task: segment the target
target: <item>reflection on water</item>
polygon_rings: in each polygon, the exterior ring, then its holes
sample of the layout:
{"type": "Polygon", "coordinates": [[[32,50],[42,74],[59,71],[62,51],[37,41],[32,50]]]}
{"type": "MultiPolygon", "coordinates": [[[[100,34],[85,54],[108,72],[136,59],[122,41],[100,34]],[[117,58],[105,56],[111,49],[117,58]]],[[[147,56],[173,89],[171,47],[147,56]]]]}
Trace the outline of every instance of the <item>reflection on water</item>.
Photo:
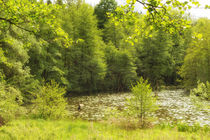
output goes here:
{"type": "MultiPolygon", "coordinates": [[[[158,120],[161,121],[166,121],[170,122],[175,121],[184,121],[190,124],[193,124],[194,122],[198,122],[202,125],[206,125],[204,124],[210,125],[210,109],[206,110],[197,110],[196,108],[191,101],[189,97],[184,94],[183,90],[165,90],[158,93],[158,98],[159,110],[153,115],[157,116],[158,120]]],[[[88,120],[103,120],[108,109],[114,109],[123,110],[125,106],[126,101],[125,98],[128,98],[132,95],[128,93],[118,93],[116,94],[101,94],[93,96],[86,96],[74,97],[69,99],[69,109],[73,116],[79,118],[80,118],[88,120]],[[84,104],[84,106],[79,112],[78,109],[78,105],[80,104],[84,104]]],[[[210,106],[209,102],[208,103],[210,106]]]]}

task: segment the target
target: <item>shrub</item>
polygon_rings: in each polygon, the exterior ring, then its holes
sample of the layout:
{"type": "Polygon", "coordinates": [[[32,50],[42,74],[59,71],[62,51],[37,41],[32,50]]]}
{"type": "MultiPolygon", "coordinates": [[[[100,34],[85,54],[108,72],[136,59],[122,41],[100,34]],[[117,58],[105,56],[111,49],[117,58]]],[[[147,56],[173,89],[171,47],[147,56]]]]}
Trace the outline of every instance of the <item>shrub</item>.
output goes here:
{"type": "Polygon", "coordinates": [[[16,89],[13,87],[7,85],[3,83],[0,83],[0,120],[1,124],[0,125],[3,124],[8,121],[14,118],[19,113],[21,109],[20,105],[22,104],[22,97],[20,91],[16,89]]]}
{"type": "Polygon", "coordinates": [[[52,82],[47,83],[40,88],[38,92],[33,95],[35,95],[35,99],[33,100],[34,106],[34,114],[33,112],[34,117],[38,118],[47,119],[54,119],[63,118],[66,114],[66,107],[67,103],[64,97],[63,97],[66,92],[65,88],[59,86],[55,81],[50,81],[52,82]]]}
{"type": "Polygon", "coordinates": [[[139,81],[138,81],[136,86],[132,86],[132,88],[131,90],[133,95],[134,96],[129,99],[128,100],[128,114],[133,116],[138,119],[141,125],[141,127],[145,127],[147,123],[148,119],[152,112],[156,111],[157,110],[156,99],[154,96],[153,92],[152,94],[152,89],[148,83],[147,79],[146,81],[142,78],[141,77],[139,81]]]}
{"type": "Polygon", "coordinates": [[[199,81],[198,82],[197,88],[192,89],[190,92],[191,96],[197,96],[201,98],[201,99],[210,100],[210,84],[207,80],[206,84],[199,81]]]}
{"type": "Polygon", "coordinates": [[[190,92],[190,97],[192,101],[197,108],[197,109],[208,110],[209,106],[207,102],[210,100],[210,83],[208,82],[205,83],[207,84],[202,83],[198,81],[198,83],[197,88],[192,89],[190,92]],[[205,101],[206,100],[208,101],[205,101]]]}

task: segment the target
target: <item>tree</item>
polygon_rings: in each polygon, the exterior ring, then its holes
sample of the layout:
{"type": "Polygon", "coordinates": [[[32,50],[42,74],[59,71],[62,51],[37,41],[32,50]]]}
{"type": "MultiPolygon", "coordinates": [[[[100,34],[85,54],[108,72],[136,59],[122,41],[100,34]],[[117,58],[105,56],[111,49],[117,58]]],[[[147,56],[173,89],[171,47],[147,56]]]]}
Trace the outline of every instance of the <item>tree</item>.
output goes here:
{"type": "Polygon", "coordinates": [[[26,49],[28,44],[21,38],[25,35],[19,32],[19,28],[13,26],[6,32],[2,32],[4,33],[0,34],[2,40],[1,40],[0,44],[0,48],[2,51],[3,58],[1,62],[0,63],[0,70],[3,76],[4,76],[4,80],[11,85],[15,86],[17,89],[18,87],[21,92],[25,92],[26,90],[26,83],[30,82],[28,80],[32,78],[30,74],[30,69],[27,65],[28,59],[29,61],[28,49],[26,49]]]}
{"type": "MultiPolygon", "coordinates": [[[[169,51],[171,59],[170,72],[172,74],[163,76],[164,78],[165,83],[168,85],[176,85],[180,84],[181,78],[180,74],[179,73],[180,67],[183,65],[184,59],[185,54],[187,46],[191,38],[191,28],[187,28],[187,29],[182,30],[184,31],[177,32],[170,34],[170,39],[172,42],[172,46],[170,50],[169,51]]],[[[180,15],[178,11],[174,10],[173,9],[170,13],[172,18],[177,19],[186,19],[190,20],[190,18],[188,15],[184,16],[180,15]]]]}
{"type": "Polygon", "coordinates": [[[100,0],[99,4],[96,5],[94,13],[96,16],[98,20],[98,27],[99,29],[103,29],[104,28],[104,24],[108,21],[108,13],[114,13],[115,10],[117,6],[117,2],[114,0],[100,0]]]}
{"type": "Polygon", "coordinates": [[[56,0],[56,4],[63,5],[63,0],[56,0]]]}
{"type": "Polygon", "coordinates": [[[107,44],[104,50],[105,52],[105,57],[107,65],[107,73],[104,82],[104,86],[106,90],[114,92],[120,92],[129,90],[130,85],[137,79],[136,67],[135,62],[136,57],[135,53],[135,49],[128,41],[127,43],[127,39],[133,32],[133,28],[125,28],[123,23],[120,25],[116,26],[112,21],[113,16],[105,23],[105,27],[103,31],[103,36],[102,34],[105,43],[107,44]]]}
{"type": "Polygon", "coordinates": [[[113,22],[117,25],[118,25],[123,22],[127,22],[126,26],[128,29],[130,25],[135,27],[134,28],[134,33],[130,38],[134,43],[135,38],[142,34],[142,33],[147,36],[149,35],[149,31],[146,30],[147,26],[147,24],[140,24],[142,23],[142,19],[139,19],[138,16],[139,15],[135,10],[135,3],[139,3],[144,6],[144,7],[147,11],[145,15],[143,15],[143,19],[145,21],[151,25],[151,26],[154,30],[158,30],[160,29],[170,33],[179,32],[183,31],[185,28],[189,28],[190,27],[190,23],[191,22],[186,19],[178,18],[172,18],[170,13],[172,8],[173,9],[179,9],[180,16],[184,16],[185,12],[184,11],[188,9],[191,9],[192,5],[194,5],[199,6],[199,2],[195,0],[186,1],[182,2],[178,0],[172,0],[174,1],[168,0],[164,1],[156,0],[147,0],[149,1],[141,0],[126,0],[127,4],[123,6],[119,7],[116,8],[116,14],[110,14],[110,17],[116,16],[113,18],[113,22]]]}
{"type": "Polygon", "coordinates": [[[173,44],[171,39],[170,38],[169,34],[166,33],[160,30],[161,31],[154,32],[156,31],[151,31],[151,37],[144,37],[139,45],[136,45],[138,59],[137,60],[137,64],[138,68],[137,72],[141,77],[142,75],[146,78],[148,78],[151,83],[151,85],[156,91],[158,88],[164,81],[163,81],[165,76],[170,76],[172,71],[171,68],[173,66],[173,62],[171,58],[170,51],[172,47],[173,44]]]}
{"type": "Polygon", "coordinates": [[[9,26],[9,24],[17,27],[26,31],[35,33],[39,30],[38,29],[37,23],[41,23],[46,22],[50,25],[54,23],[54,21],[50,21],[54,19],[52,14],[49,14],[53,11],[53,7],[57,9],[55,6],[50,7],[47,6],[42,3],[37,3],[36,1],[20,0],[15,1],[9,0],[0,0],[1,8],[2,9],[0,15],[0,23],[4,25],[3,27],[9,26]]]}
{"type": "MultiPolygon", "coordinates": [[[[43,38],[35,38],[31,37],[29,41],[31,41],[31,46],[29,49],[29,53],[30,57],[28,65],[31,69],[31,74],[35,76],[34,77],[40,81],[43,79],[47,82],[54,80],[60,84],[68,87],[70,85],[69,84],[66,78],[67,74],[67,72],[65,68],[64,67],[63,56],[62,54],[66,48],[70,46],[64,46],[64,44],[58,40],[57,39],[58,35],[53,32],[55,31],[51,29],[49,25],[44,23],[40,23],[39,27],[40,29],[40,34],[43,38]]],[[[61,19],[60,14],[63,11],[61,10],[53,14],[57,17],[57,22],[61,23],[61,19]]]]}
{"type": "Polygon", "coordinates": [[[50,5],[48,4],[52,4],[51,0],[47,0],[47,4],[50,5]]]}
{"type": "Polygon", "coordinates": [[[139,119],[141,126],[141,127],[145,127],[147,120],[149,115],[156,110],[157,110],[156,99],[154,96],[153,92],[152,94],[152,89],[148,83],[148,81],[143,79],[142,76],[135,86],[132,86],[132,90],[131,88],[132,94],[133,96],[129,99],[128,100],[128,108],[129,114],[139,119]]]}
{"type": "Polygon", "coordinates": [[[184,83],[186,88],[187,87],[189,89],[197,86],[197,81],[199,81],[205,83],[206,81],[210,81],[210,70],[209,72],[210,66],[210,47],[209,43],[210,41],[209,36],[210,32],[210,20],[205,18],[203,19],[199,19],[196,24],[193,28],[193,31],[194,33],[192,37],[192,41],[190,42],[186,52],[186,55],[184,59],[184,63],[182,67],[180,72],[182,77],[184,78],[184,83]]]}
{"type": "Polygon", "coordinates": [[[129,90],[131,84],[135,81],[137,76],[136,71],[136,67],[134,63],[135,61],[132,55],[128,50],[120,48],[120,49],[117,48],[110,43],[105,48],[105,57],[107,65],[107,73],[103,82],[103,89],[105,86],[105,90],[107,91],[116,92],[120,92],[129,90]]]}
{"type": "Polygon", "coordinates": [[[122,40],[125,39],[126,39],[129,34],[125,30],[122,26],[118,25],[120,26],[116,26],[111,20],[110,18],[104,25],[103,35],[102,36],[105,43],[107,44],[111,42],[116,48],[120,48],[120,45],[121,47],[123,43],[126,43],[122,40]]]}
{"type": "Polygon", "coordinates": [[[93,8],[87,4],[78,2],[79,3],[73,3],[67,6],[66,10],[63,15],[63,29],[68,33],[69,33],[74,40],[74,42],[71,47],[65,49],[64,56],[64,61],[65,67],[68,71],[67,78],[70,84],[71,82],[71,87],[70,91],[77,93],[90,93],[98,91],[98,85],[102,79],[103,80],[106,73],[106,64],[104,60],[104,54],[102,50],[104,44],[99,36],[99,33],[97,29],[97,25],[95,17],[93,15],[93,8]]]}
{"type": "Polygon", "coordinates": [[[42,39],[42,43],[41,43],[38,41],[30,47],[29,52],[28,52],[30,57],[29,61],[27,65],[31,68],[30,72],[33,76],[34,74],[34,78],[40,80],[38,81],[42,81],[43,79],[47,82],[54,80],[60,84],[61,85],[69,87],[70,86],[66,78],[67,74],[67,72],[65,68],[64,69],[64,65],[62,53],[64,48],[55,42],[47,42],[43,40],[42,39]]]}
{"type": "Polygon", "coordinates": [[[67,37],[69,36],[63,32],[59,23],[56,19],[55,13],[60,9],[60,5],[55,5],[53,4],[47,5],[41,2],[24,0],[15,0],[17,1],[9,0],[0,0],[0,5],[1,9],[0,14],[0,21],[1,29],[8,29],[12,26],[15,26],[20,29],[36,35],[36,37],[43,37],[40,33],[40,24],[47,24],[56,36],[58,41],[63,42],[63,44],[67,46],[71,44],[71,40],[67,37]]]}
{"type": "Polygon", "coordinates": [[[15,1],[9,0],[0,0],[0,5],[1,9],[0,14],[0,38],[1,36],[0,45],[0,73],[1,79],[3,79],[9,84],[19,89],[24,97],[24,102],[29,99],[30,101],[32,96],[28,94],[38,88],[39,83],[39,79],[41,81],[43,77],[47,80],[55,79],[62,84],[65,85],[67,84],[64,77],[64,72],[60,69],[62,69],[61,55],[59,52],[61,46],[68,46],[71,44],[67,34],[62,30],[57,17],[57,14],[60,8],[60,6],[54,4],[48,5],[40,1],[32,0],[19,0],[15,1]],[[45,53],[45,57],[37,58],[38,57],[45,53]],[[34,48],[37,48],[36,53],[33,52],[34,48]],[[41,64],[42,68],[38,69],[41,64]],[[46,74],[43,72],[47,70],[46,74]],[[50,76],[45,76],[48,74],[50,76]]]}

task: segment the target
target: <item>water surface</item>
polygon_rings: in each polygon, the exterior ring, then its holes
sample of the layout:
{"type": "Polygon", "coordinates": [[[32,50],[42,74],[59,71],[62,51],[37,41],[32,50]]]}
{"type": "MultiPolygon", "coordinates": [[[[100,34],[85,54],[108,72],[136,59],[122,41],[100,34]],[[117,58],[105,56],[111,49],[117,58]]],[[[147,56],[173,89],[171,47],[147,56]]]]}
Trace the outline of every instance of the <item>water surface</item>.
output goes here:
{"type": "MultiPolygon", "coordinates": [[[[158,100],[157,102],[159,106],[159,110],[153,115],[158,118],[158,122],[165,121],[170,122],[179,121],[183,121],[191,125],[196,122],[198,122],[202,125],[210,125],[210,109],[206,110],[198,109],[195,107],[190,99],[190,97],[185,94],[183,90],[165,90],[158,93],[158,100]]],[[[127,98],[131,97],[131,93],[118,93],[114,94],[100,94],[92,96],[85,96],[73,97],[69,99],[69,109],[72,115],[77,118],[81,118],[87,120],[95,120],[93,121],[103,120],[108,112],[106,111],[113,109],[122,110],[125,108],[126,102],[126,98],[127,98]],[[84,106],[79,112],[78,110],[78,104],[84,104],[84,106]]],[[[208,103],[210,106],[209,102],[208,103]]]]}

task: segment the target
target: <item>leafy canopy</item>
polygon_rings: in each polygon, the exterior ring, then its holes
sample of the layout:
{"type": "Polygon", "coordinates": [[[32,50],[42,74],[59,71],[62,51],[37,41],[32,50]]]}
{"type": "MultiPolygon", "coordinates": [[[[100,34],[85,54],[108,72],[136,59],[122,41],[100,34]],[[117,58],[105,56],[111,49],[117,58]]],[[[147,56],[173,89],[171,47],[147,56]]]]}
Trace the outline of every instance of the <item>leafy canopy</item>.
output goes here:
{"type": "Polygon", "coordinates": [[[53,4],[48,5],[42,2],[33,1],[25,0],[0,0],[0,29],[5,29],[10,28],[11,25],[15,26],[23,30],[34,34],[39,37],[41,36],[40,31],[40,25],[43,24],[47,24],[53,32],[57,35],[57,39],[62,41],[68,47],[71,43],[71,39],[69,39],[67,34],[63,31],[58,21],[57,20],[55,13],[61,8],[61,6],[53,4]]]}
{"type": "Polygon", "coordinates": [[[183,1],[177,0],[168,0],[164,1],[158,0],[127,0],[126,2],[127,4],[123,6],[117,8],[116,11],[117,14],[114,14],[110,13],[109,16],[115,18],[111,18],[116,25],[120,25],[122,23],[128,27],[128,29],[130,25],[135,27],[134,31],[135,31],[133,35],[129,37],[131,41],[132,40],[133,40],[138,36],[142,35],[146,36],[150,36],[149,31],[146,30],[146,29],[149,23],[151,30],[156,30],[161,29],[170,33],[178,33],[182,32],[185,28],[189,28],[191,23],[185,18],[175,18],[171,15],[171,11],[174,9],[178,10],[179,12],[180,17],[184,17],[185,13],[185,11],[192,8],[192,5],[199,6],[200,6],[199,2],[196,0],[192,0],[181,2],[183,1]],[[142,19],[139,18],[140,13],[136,12],[135,10],[135,6],[136,2],[142,5],[146,11],[146,13],[147,14],[143,15],[143,21],[147,21],[142,23],[142,19]]]}

